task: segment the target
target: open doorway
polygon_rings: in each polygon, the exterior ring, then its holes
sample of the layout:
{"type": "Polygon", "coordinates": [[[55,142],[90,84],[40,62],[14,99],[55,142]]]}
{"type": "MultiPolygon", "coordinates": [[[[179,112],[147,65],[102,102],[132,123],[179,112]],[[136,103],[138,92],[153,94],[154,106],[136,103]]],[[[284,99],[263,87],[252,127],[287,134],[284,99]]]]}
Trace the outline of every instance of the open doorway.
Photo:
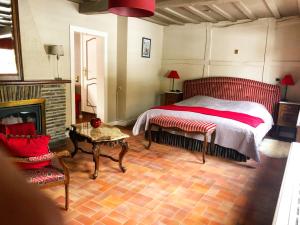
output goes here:
{"type": "Polygon", "coordinates": [[[72,119],[72,123],[88,122],[92,119],[90,118],[99,117],[104,121],[106,117],[105,109],[107,108],[105,104],[106,88],[105,82],[107,67],[107,34],[100,32],[78,27],[71,26],[70,32],[71,54],[72,98],[72,108],[73,114],[72,119]]]}

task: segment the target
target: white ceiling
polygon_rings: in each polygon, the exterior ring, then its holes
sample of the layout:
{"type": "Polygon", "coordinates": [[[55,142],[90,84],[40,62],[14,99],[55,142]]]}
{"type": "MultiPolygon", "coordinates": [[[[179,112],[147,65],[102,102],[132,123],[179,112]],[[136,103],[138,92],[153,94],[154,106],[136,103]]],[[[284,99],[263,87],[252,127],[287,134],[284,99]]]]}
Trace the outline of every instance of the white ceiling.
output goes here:
{"type": "MultiPolygon", "coordinates": [[[[156,7],[155,16],[143,19],[159,24],[164,25],[194,23],[208,22],[233,21],[242,20],[246,19],[253,20],[260,18],[272,17],[277,18],[300,15],[300,0],[156,0],[156,7]]],[[[81,3],[81,7],[88,2],[103,2],[107,0],[96,1],[88,0],[69,0],[71,1],[81,3]]],[[[89,13],[97,13],[97,8],[95,11],[89,13]]]]}

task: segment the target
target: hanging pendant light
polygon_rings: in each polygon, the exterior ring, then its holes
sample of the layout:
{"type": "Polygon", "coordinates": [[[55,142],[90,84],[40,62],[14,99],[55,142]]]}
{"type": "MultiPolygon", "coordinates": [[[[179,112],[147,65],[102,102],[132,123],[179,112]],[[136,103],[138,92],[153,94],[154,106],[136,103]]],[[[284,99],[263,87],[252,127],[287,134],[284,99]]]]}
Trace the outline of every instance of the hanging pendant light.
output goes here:
{"type": "Polygon", "coordinates": [[[122,16],[131,17],[149,17],[154,15],[155,7],[155,0],[109,0],[109,7],[108,11],[114,14],[122,16]]]}

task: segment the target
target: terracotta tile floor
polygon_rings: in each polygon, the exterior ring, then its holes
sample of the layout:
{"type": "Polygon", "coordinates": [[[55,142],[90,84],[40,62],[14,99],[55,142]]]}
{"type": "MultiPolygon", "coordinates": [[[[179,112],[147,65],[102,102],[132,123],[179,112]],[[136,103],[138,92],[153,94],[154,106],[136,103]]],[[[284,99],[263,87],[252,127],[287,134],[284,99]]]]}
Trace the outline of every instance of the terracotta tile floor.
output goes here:
{"type": "MultiPolygon", "coordinates": [[[[70,198],[70,208],[68,212],[62,211],[67,225],[83,224],[108,225],[133,225],[137,224],[146,225],[163,225],[203,224],[214,225],[226,224],[235,225],[271,225],[286,161],[285,159],[273,159],[263,156],[260,164],[250,161],[246,163],[239,163],[208,156],[206,165],[201,164],[201,154],[188,152],[174,147],[153,143],[151,150],[144,150],[145,141],[142,136],[128,138],[129,150],[123,162],[127,169],[126,173],[121,173],[117,164],[105,158],[100,159],[100,172],[97,180],[90,179],[93,169],[92,156],[79,153],[72,159],[67,160],[71,173],[70,198]]],[[[64,187],[54,187],[44,190],[60,207],[64,207],[64,187]]],[[[102,148],[103,152],[118,153],[118,149],[102,148]]]]}

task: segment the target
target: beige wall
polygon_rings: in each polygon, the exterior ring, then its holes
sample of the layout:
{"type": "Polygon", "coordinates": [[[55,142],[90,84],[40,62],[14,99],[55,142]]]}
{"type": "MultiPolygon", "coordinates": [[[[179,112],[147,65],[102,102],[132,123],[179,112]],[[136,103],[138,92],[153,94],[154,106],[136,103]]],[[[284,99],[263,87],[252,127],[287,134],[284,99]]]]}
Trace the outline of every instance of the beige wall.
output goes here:
{"type": "MultiPolygon", "coordinates": [[[[54,56],[48,56],[44,49],[44,45],[53,44],[59,44],[64,46],[65,56],[61,57],[59,70],[61,75],[64,79],[71,79],[70,68],[70,42],[69,38],[70,32],[70,25],[86,28],[108,33],[108,114],[108,118],[106,122],[112,122],[118,119],[123,120],[134,119],[139,113],[152,106],[159,101],[158,98],[160,86],[160,74],[162,55],[163,33],[163,27],[152,23],[137,19],[123,19],[111,14],[91,15],[83,15],[78,13],[78,4],[73,3],[66,0],[23,0],[19,1],[20,15],[20,22],[22,49],[24,68],[24,76],[26,80],[35,79],[53,79],[56,75],[56,60],[54,56]],[[141,58],[141,51],[142,37],[147,37],[152,39],[151,59],[141,58]],[[122,91],[118,93],[119,99],[117,104],[117,84],[121,87],[122,91]],[[117,118],[117,110],[122,112],[118,112],[120,118],[117,118]]],[[[67,85],[67,115],[71,115],[71,108],[70,85],[67,85]]],[[[71,117],[67,117],[67,125],[71,124],[71,117]]]]}
{"type": "Polygon", "coordinates": [[[128,18],[127,59],[127,71],[126,104],[126,120],[136,119],[138,115],[156,104],[159,104],[160,82],[160,76],[163,42],[163,27],[155,24],[138,19],[132,18],[128,18]],[[151,39],[151,58],[145,58],[141,57],[142,39],[144,37],[151,39]]]}
{"type": "Polygon", "coordinates": [[[277,21],[274,19],[262,19],[252,22],[240,24],[220,23],[216,24],[206,23],[195,25],[190,24],[183,26],[173,26],[165,27],[164,34],[164,42],[163,63],[161,77],[161,91],[169,90],[169,80],[163,76],[170,70],[174,69],[178,71],[182,79],[176,83],[176,88],[181,88],[182,80],[211,76],[233,76],[247,78],[274,84],[276,78],[280,78],[287,73],[292,73],[298,85],[289,88],[288,94],[289,100],[300,101],[300,18],[290,18],[277,21]],[[239,50],[238,54],[234,54],[234,50],[239,50]]]}
{"type": "MultiPolygon", "coordinates": [[[[116,68],[117,26],[117,16],[111,14],[93,15],[86,16],[78,13],[78,4],[65,0],[20,0],[19,3],[22,50],[24,73],[25,80],[34,79],[54,79],[56,72],[56,62],[54,56],[49,57],[44,50],[44,45],[49,44],[59,44],[64,46],[65,56],[61,57],[60,64],[60,70],[61,76],[65,79],[71,79],[70,68],[70,25],[82,27],[108,33],[108,103],[108,121],[114,121],[116,117],[116,68]]],[[[67,115],[71,115],[70,85],[67,85],[67,115]]],[[[71,117],[67,116],[67,125],[71,124],[71,117]]]]}

